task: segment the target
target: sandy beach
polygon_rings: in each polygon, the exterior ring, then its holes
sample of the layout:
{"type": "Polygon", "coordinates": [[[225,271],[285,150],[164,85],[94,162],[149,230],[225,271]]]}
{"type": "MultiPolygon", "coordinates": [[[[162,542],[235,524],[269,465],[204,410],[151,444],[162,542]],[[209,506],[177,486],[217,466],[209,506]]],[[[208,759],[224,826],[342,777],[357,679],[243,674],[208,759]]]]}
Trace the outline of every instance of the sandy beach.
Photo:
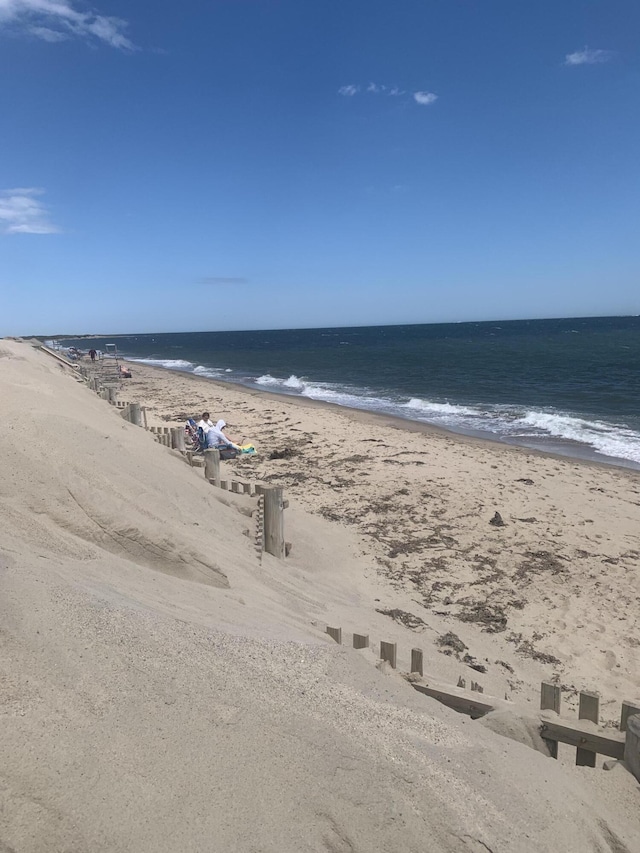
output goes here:
{"type": "MultiPolygon", "coordinates": [[[[405,647],[414,639],[429,647],[431,668],[449,680],[476,674],[479,665],[487,692],[537,702],[540,680],[559,680],[566,701],[573,704],[580,688],[602,693],[604,715],[620,699],[638,697],[640,662],[640,473],[626,469],[550,455],[448,433],[420,424],[292,397],[261,392],[176,372],[135,364],[125,394],[147,406],[150,425],[181,425],[185,418],[209,409],[214,419],[225,418],[231,436],[253,440],[260,455],[228,463],[227,471],[285,488],[287,497],[310,513],[328,520],[335,531],[346,528],[355,536],[351,554],[344,557],[344,572],[348,572],[351,555],[363,558],[368,627],[394,635],[399,622],[405,647]],[[442,644],[442,637],[454,632],[466,648],[455,642],[442,644]],[[490,524],[497,511],[505,526],[490,524]]],[[[350,627],[363,616],[340,608],[327,604],[326,619],[350,627]]]]}
{"type": "Polygon", "coordinates": [[[177,453],[155,443],[149,433],[130,424],[54,359],[24,342],[1,341],[0,525],[0,755],[0,849],[10,851],[254,851],[258,853],[436,851],[640,851],[639,783],[621,766],[609,772],[572,766],[570,747],[553,762],[527,720],[537,708],[540,680],[558,680],[569,710],[580,688],[601,693],[603,721],[615,722],[622,699],[637,699],[640,632],[637,619],[640,588],[638,529],[640,478],[636,472],[537,454],[311,402],[251,391],[182,374],[135,365],[119,396],[146,405],[149,425],[176,426],[205,410],[227,421],[230,436],[252,440],[259,454],[223,464],[226,476],[285,487],[285,534],[292,547],[287,561],[256,555],[252,539],[254,499],[215,489],[177,453]],[[426,672],[445,683],[474,678],[488,695],[511,699],[508,728],[520,731],[520,743],[413,691],[399,673],[376,665],[376,650],[338,646],[323,633],[326,623],[398,643],[398,670],[406,670],[411,647],[423,648],[426,672]],[[490,524],[497,511],[505,524],[490,524]]]}

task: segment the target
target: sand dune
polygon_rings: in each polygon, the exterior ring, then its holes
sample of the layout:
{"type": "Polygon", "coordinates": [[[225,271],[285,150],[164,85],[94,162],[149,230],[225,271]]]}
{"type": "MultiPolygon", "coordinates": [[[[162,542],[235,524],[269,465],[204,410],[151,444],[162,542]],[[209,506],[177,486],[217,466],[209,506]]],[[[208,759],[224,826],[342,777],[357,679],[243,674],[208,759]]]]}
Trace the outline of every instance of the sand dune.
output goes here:
{"type": "MultiPolygon", "coordinates": [[[[366,485],[393,467],[368,455],[348,476],[360,485],[346,486],[345,455],[321,440],[327,411],[244,394],[174,377],[156,380],[151,370],[131,390],[154,406],[157,422],[183,408],[216,396],[221,414],[263,446],[306,448],[295,460],[246,460],[255,476],[288,485],[287,536],[294,543],[290,560],[257,559],[251,540],[251,499],[224,494],[68,375],[64,369],[27,345],[3,340],[0,361],[0,657],[2,725],[0,729],[0,850],[27,851],[446,851],[640,851],[637,784],[629,774],[566,767],[418,695],[396,674],[376,670],[372,653],[335,646],[310,622],[323,618],[391,634],[407,644],[416,634],[375,610],[423,597],[426,579],[408,580],[411,564],[385,570],[393,530],[373,534],[361,525],[385,524],[385,504],[405,506],[398,488],[430,490],[436,496],[413,518],[412,533],[424,524],[424,539],[436,535],[445,556],[453,549],[448,535],[499,559],[505,550],[529,547],[513,518],[541,513],[547,500],[515,485],[506,527],[487,527],[499,487],[485,448],[487,477],[474,481],[476,446],[426,434],[410,437],[428,455],[430,485],[412,481],[421,466],[403,467],[401,486],[393,475],[366,485]],[[451,534],[449,514],[454,504],[467,525],[451,534]],[[355,522],[331,521],[325,506],[355,522]],[[433,509],[440,509],[441,530],[434,535],[433,509]],[[165,393],[152,402],[155,382],[164,382],[165,393]],[[468,481],[454,501],[456,476],[468,481]],[[332,451],[342,462],[331,468],[332,451]]],[[[593,498],[601,506],[610,489],[612,506],[628,514],[637,481],[608,471],[593,498]]],[[[617,537],[616,581],[629,595],[636,582],[628,552],[634,543],[623,518],[617,537]]],[[[354,434],[407,440],[405,433],[333,412],[331,428],[354,434]]],[[[568,528],[575,524],[578,480],[565,476],[566,501],[552,497],[568,528]]],[[[614,556],[597,511],[583,540],[599,555],[614,556]]],[[[425,623],[423,638],[454,619],[412,604],[425,623]]],[[[495,658],[500,640],[468,622],[469,635],[495,658]]],[[[536,456],[534,480],[566,464],[536,456]]],[[[509,456],[509,483],[518,479],[528,457],[509,456]]],[[[536,603],[543,593],[537,571],[523,572],[536,603]]],[[[533,609],[505,608],[525,615],[513,627],[524,634],[533,609]]],[[[434,651],[435,668],[464,665],[434,651]]],[[[525,657],[522,671],[533,677],[540,662],[525,657]]],[[[567,625],[574,618],[569,601],[559,609],[567,625]]],[[[634,635],[628,623],[610,638],[634,635]]],[[[546,567],[552,585],[565,576],[546,567]]],[[[577,466],[580,477],[592,477],[593,468],[577,466]]],[[[579,658],[575,651],[562,652],[565,662],[579,658]]],[[[574,531],[562,548],[575,548],[574,531]]]]}

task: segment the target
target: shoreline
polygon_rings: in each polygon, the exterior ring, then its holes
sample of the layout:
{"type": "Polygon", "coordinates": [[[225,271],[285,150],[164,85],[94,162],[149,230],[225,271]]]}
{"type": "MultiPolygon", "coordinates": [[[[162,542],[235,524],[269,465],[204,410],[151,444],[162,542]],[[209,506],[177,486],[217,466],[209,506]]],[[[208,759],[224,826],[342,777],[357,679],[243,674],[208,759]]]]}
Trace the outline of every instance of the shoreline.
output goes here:
{"type": "MultiPolygon", "coordinates": [[[[230,388],[249,395],[262,395],[303,407],[325,409],[351,417],[355,420],[366,423],[375,423],[414,433],[439,435],[481,446],[485,444],[501,447],[512,451],[561,460],[573,461],[587,465],[630,472],[640,475],[640,463],[615,457],[594,458],[586,445],[578,444],[572,453],[570,443],[566,442],[567,452],[534,447],[489,434],[476,435],[401,416],[343,405],[326,400],[319,400],[301,395],[288,394],[268,389],[256,388],[240,383],[200,375],[187,371],[149,364],[133,359],[122,358],[121,360],[140,368],[158,371],[166,375],[176,374],[224,388],[230,388]]],[[[566,446],[562,439],[549,438],[550,441],[566,446]]]]}
{"type": "MultiPolygon", "coordinates": [[[[150,426],[182,426],[185,418],[209,410],[214,420],[224,417],[231,439],[243,437],[255,444],[258,454],[224,463],[226,473],[237,478],[282,487],[292,506],[332,523],[338,537],[348,533],[353,544],[342,560],[345,569],[364,560],[370,625],[382,613],[418,633],[438,667],[481,667],[487,692],[537,702],[540,681],[559,679],[566,692],[562,702],[576,702],[576,689],[597,690],[610,698],[636,694],[640,659],[640,546],[637,533],[640,481],[637,471],[590,460],[583,460],[453,433],[430,425],[310,399],[261,390],[138,362],[120,397],[146,405],[150,426]],[[455,638],[455,649],[440,645],[449,634],[455,638]]],[[[334,607],[326,616],[328,623],[337,618],[334,607]]],[[[461,673],[458,669],[444,680],[455,681],[461,673]]],[[[345,615],[343,625],[352,624],[353,615],[345,615]]]]}

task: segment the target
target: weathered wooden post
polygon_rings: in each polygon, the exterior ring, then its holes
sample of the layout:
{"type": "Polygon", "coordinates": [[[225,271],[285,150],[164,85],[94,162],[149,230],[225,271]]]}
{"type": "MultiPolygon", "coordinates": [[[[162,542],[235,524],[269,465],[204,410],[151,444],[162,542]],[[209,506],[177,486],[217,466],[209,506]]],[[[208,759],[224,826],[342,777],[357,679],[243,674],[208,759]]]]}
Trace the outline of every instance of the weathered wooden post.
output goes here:
{"type": "Polygon", "coordinates": [[[326,632],[337,644],[342,645],[342,630],[340,627],[336,628],[327,626],[326,628],[326,632]]]}
{"type": "MultiPolygon", "coordinates": [[[[559,715],[561,706],[561,690],[560,686],[552,683],[542,682],[541,686],[540,707],[541,710],[551,710],[559,715]]],[[[557,759],[558,755],[558,742],[550,739],[545,739],[545,742],[552,758],[557,759]]]]}
{"type": "MultiPolygon", "coordinates": [[[[579,703],[579,719],[584,719],[592,721],[598,725],[599,721],[599,697],[597,694],[584,691],[580,692],[579,703]]],[[[590,750],[578,747],[576,753],[576,765],[581,766],[596,767],[596,753],[590,750]]]]}
{"type": "Polygon", "coordinates": [[[621,709],[620,730],[623,732],[627,730],[627,722],[630,717],[636,715],[640,715],[640,702],[623,701],[621,709]]]}
{"type": "Polygon", "coordinates": [[[384,641],[381,641],[380,646],[380,659],[389,663],[392,668],[396,669],[397,651],[397,644],[384,641]]]}
{"type": "Polygon", "coordinates": [[[625,763],[630,771],[639,782],[640,780],[640,715],[635,714],[626,718],[626,732],[624,756],[625,763]]]}
{"type": "Polygon", "coordinates": [[[422,649],[416,648],[411,648],[411,673],[417,673],[421,676],[423,676],[423,653],[422,649]]]}
{"type": "Polygon", "coordinates": [[[111,404],[115,404],[117,399],[117,389],[111,386],[107,389],[108,391],[108,402],[111,404]]]}
{"type": "Polygon", "coordinates": [[[129,403],[129,415],[128,420],[135,425],[141,427],[142,425],[141,406],[137,403],[129,403]]]}
{"type": "Polygon", "coordinates": [[[183,454],[186,452],[185,433],[183,427],[171,428],[171,445],[173,449],[177,450],[183,454]]]}
{"type": "Polygon", "coordinates": [[[361,635],[354,632],[352,641],[354,649],[361,649],[369,647],[369,635],[361,635]]]}
{"type": "Polygon", "coordinates": [[[280,559],[284,559],[285,555],[284,526],[284,510],[283,491],[282,487],[264,488],[264,516],[265,538],[265,550],[280,559]]]}
{"type": "Polygon", "coordinates": [[[214,448],[209,448],[204,451],[205,464],[204,473],[205,479],[212,480],[215,486],[220,487],[220,454],[218,449],[214,448]]]}

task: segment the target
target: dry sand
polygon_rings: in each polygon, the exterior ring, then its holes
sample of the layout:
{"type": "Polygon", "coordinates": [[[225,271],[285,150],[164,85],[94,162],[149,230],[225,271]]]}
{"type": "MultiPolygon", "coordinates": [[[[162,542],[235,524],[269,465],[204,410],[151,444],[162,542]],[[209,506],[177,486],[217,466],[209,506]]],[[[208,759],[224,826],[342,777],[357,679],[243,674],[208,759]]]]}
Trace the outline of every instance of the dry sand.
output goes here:
{"type": "Polygon", "coordinates": [[[346,527],[355,535],[353,548],[339,557],[343,572],[352,575],[350,561],[354,555],[366,558],[355,612],[329,596],[319,612],[330,624],[399,641],[407,657],[412,644],[430,647],[430,670],[455,683],[459,676],[477,679],[492,695],[537,702],[541,680],[558,680],[563,686],[563,701],[574,704],[579,689],[600,691],[604,720],[618,720],[620,700],[640,698],[640,472],[548,455],[496,443],[465,438],[417,424],[301,399],[257,392],[156,368],[134,365],[134,377],[122,393],[149,406],[150,425],[177,425],[206,408],[229,422],[229,434],[253,440],[261,453],[224,467],[238,476],[282,486],[294,504],[331,522],[333,531],[346,527]],[[447,633],[454,633],[468,648],[439,644],[447,633]],[[502,515],[504,527],[490,525],[496,511],[502,515]],[[414,630],[394,631],[393,618],[414,630]],[[379,610],[398,611],[391,617],[380,616],[379,610]],[[273,451],[285,454],[283,459],[269,459],[273,451]],[[486,667],[482,677],[473,666],[486,667]]]}
{"type": "Polygon", "coordinates": [[[570,687],[598,687],[606,699],[633,698],[638,659],[637,475],[424,431],[410,433],[391,422],[139,367],[122,397],[149,404],[151,423],[167,425],[206,408],[256,443],[261,455],[227,464],[238,476],[282,484],[291,502],[285,525],[294,550],[284,564],[266,555],[259,564],[251,541],[253,500],[222,492],[73,379],[58,363],[26,344],[4,341],[0,343],[0,712],[0,851],[330,851],[334,853],[382,851],[640,851],[639,784],[621,768],[609,773],[565,766],[416,694],[397,674],[377,671],[373,652],[338,647],[310,623],[315,619],[398,641],[402,661],[412,644],[424,647],[428,669],[447,681],[461,673],[481,680],[488,694],[506,690],[525,709],[539,680],[556,672],[570,687]],[[455,631],[487,674],[469,668],[462,651],[447,657],[434,640],[455,631]],[[413,615],[416,629],[399,622],[377,610],[399,610],[413,615]],[[268,460],[269,452],[289,448],[290,459],[268,460]],[[487,524],[496,509],[504,516],[505,528],[487,524]],[[536,660],[531,655],[554,654],[558,665],[536,660]]]}

